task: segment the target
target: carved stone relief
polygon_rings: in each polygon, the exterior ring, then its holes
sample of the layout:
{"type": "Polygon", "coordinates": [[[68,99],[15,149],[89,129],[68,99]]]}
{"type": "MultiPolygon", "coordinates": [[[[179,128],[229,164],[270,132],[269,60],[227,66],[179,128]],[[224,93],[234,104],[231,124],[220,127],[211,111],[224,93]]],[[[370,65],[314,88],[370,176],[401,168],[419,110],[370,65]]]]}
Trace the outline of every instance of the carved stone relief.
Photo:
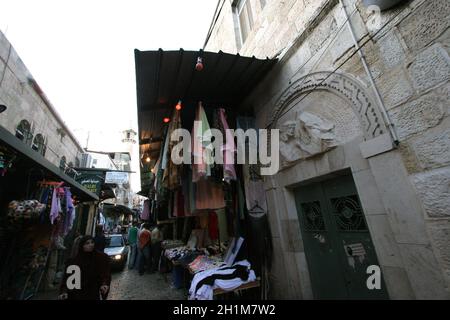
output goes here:
{"type": "Polygon", "coordinates": [[[295,118],[295,120],[289,120],[283,123],[280,127],[280,153],[285,161],[290,162],[310,157],[324,152],[335,146],[334,124],[312,113],[306,111],[300,113],[295,118]]]}
{"type": "Polygon", "coordinates": [[[280,153],[282,167],[290,166],[296,161],[306,159],[325,152],[336,146],[353,140],[358,137],[362,140],[371,139],[383,133],[385,129],[384,124],[379,121],[380,117],[377,112],[371,99],[357,82],[346,76],[323,72],[312,74],[293,83],[281,96],[277,102],[274,112],[269,120],[272,128],[280,128],[280,153]]]}

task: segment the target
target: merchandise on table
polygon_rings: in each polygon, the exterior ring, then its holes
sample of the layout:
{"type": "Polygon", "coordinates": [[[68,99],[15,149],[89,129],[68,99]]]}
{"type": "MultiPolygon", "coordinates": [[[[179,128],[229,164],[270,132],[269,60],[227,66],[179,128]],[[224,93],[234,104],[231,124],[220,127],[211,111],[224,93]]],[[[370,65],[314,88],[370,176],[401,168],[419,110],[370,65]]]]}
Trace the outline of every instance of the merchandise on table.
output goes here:
{"type": "Polygon", "coordinates": [[[195,275],[191,283],[189,291],[189,300],[212,300],[214,289],[220,288],[225,291],[232,291],[242,285],[256,280],[255,272],[251,269],[251,265],[247,260],[243,260],[234,264],[230,267],[225,266],[200,272],[195,275]]]}

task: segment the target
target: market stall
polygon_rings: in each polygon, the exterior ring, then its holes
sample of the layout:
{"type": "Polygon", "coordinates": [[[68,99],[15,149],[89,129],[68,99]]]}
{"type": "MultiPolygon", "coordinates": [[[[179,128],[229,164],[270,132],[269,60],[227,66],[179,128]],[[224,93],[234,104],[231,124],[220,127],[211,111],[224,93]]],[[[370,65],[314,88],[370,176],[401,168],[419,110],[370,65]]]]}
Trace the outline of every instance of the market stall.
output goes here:
{"type": "Polygon", "coordinates": [[[265,199],[265,192],[258,162],[237,164],[237,149],[242,146],[245,151],[258,149],[258,141],[246,140],[238,146],[228,129],[257,129],[254,119],[242,103],[246,96],[275,64],[276,60],[267,59],[263,60],[237,55],[199,51],[160,51],[135,51],[140,153],[141,157],[141,191],[147,198],[140,218],[151,223],[173,221],[166,224],[165,238],[173,241],[164,241],[160,270],[172,272],[175,287],[190,289],[189,299],[211,299],[215,297],[214,293],[248,291],[257,291],[259,299],[267,297],[268,274],[271,258],[270,232],[267,221],[268,208],[265,199]],[[216,135],[211,139],[213,131],[221,134],[222,141],[216,141],[216,135]],[[182,162],[174,162],[173,153],[180,155],[182,162]],[[213,140],[217,142],[218,148],[210,146],[213,140]],[[234,279],[224,279],[224,273],[234,279]],[[223,161],[213,161],[219,156],[223,161]],[[196,282],[204,284],[197,287],[196,282]],[[181,136],[173,137],[181,132],[181,136]]]}
{"type": "Polygon", "coordinates": [[[0,126],[0,257],[0,299],[31,299],[40,288],[47,288],[56,284],[65,260],[70,253],[69,246],[80,221],[79,217],[84,211],[83,202],[95,201],[99,198],[85,189],[39,154],[30,148],[0,126]]]}

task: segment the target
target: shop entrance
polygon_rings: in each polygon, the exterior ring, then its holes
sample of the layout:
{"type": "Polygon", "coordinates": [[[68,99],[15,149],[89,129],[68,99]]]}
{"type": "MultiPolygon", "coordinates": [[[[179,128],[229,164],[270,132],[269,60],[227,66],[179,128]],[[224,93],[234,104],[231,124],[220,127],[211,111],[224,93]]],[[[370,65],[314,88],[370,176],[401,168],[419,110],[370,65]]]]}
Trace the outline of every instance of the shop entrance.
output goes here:
{"type": "Polygon", "coordinates": [[[380,277],[381,289],[368,290],[367,280],[373,273],[367,274],[367,268],[372,265],[379,265],[371,238],[353,179],[350,173],[338,178],[335,178],[301,187],[295,190],[296,203],[311,280],[314,298],[319,299],[388,299],[386,288],[381,274],[380,277]]]}

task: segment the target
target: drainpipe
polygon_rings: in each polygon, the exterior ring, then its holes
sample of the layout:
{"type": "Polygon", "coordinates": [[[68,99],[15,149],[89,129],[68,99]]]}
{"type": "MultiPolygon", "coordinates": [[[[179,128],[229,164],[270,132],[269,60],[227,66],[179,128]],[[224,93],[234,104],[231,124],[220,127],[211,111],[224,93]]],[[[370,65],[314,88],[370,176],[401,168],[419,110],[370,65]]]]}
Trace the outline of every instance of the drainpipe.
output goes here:
{"type": "Polygon", "coordinates": [[[369,68],[361,47],[360,47],[357,39],[349,16],[346,9],[346,5],[344,4],[343,0],[339,0],[345,14],[346,18],[348,22],[349,29],[353,39],[355,47],[360,57],[361,62],[363,65],[368,77],[374,92],[377,101],[380,107],[381,112],[389,130],[390,134],[395,146],[399,145],[399,140],[393,124],[387,112],[386,107],[379,91],[374,80],[371,70],[369,68]]]}

